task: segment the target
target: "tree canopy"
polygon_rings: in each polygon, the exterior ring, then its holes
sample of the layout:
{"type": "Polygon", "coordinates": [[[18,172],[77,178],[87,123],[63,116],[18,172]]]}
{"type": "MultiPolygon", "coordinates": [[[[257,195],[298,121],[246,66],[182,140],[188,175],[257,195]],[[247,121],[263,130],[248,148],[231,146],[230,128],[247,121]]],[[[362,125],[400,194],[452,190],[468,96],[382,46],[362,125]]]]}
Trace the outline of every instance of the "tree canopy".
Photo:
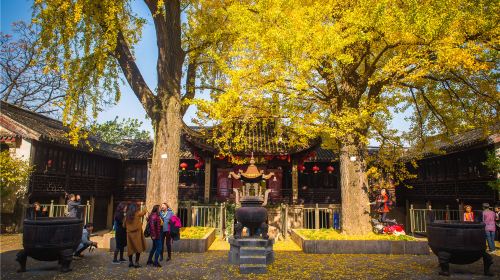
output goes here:
{"type": "Polygon", "coordinates": [[[2,100],[38,113],[54,116],[59,116],[61,112],[61,104],[64,99],[66,84],[60,72],[54,70],[48,71],[44,71],[46,66],[45,59],[46,51],[41,51],[39,47],[38,29],[34,26],[21,21],[13,23],[13,34],[0,33],[0,65],[1,69],[0,88],[0,97],[2,100]]]}
{"type": "Polygon", "coordinates": [[[114,120],[96,124],[93,128],[95,135],[106,142],[116,144],[118,144],[125,139],[144,140],[151,140],[150,132],[141,129],[142,122],[136,119],[128,118],[119,120],[118,115],[114,120]]]}
{"type": "Polygon", "coordinates": [[[212,101],[197,100],[200,119],[227,123],[236,118],[249,119],[253,116],[282,117],[286,125],[292,126],[305,137],[323,136],[326,146],[335,146],[340,141],[367,144],[368,139],[375,139],[383,146],[414,144],[430,135],[441,133],[452,134],[479,126],[485,127],[499,120],[498,111],[500,103],[497,88],[498,69],[499,7],[496,1],[360,1],[239,1],[223,9],[228,12],[225,27],[235,35],[229,52],[215,49],[210,53],[221,69],[220,78],[214,81],[213,86],[222,89],[212,92],[212,101]],[[389,127],[394,114],[405,110],[412,125],[410,133],[404,134],[389,127]]]}
{"type": "Polygon", "coordinates": [[[9,151],[5,150],[0,153],[0,193],[2,200],[12,195],[16,197],[22,197],[26,194],[28,185],[28,180],[30,175],[33,170],[33,167],[29,165],[28,161],[11,155],[9,151]]]}

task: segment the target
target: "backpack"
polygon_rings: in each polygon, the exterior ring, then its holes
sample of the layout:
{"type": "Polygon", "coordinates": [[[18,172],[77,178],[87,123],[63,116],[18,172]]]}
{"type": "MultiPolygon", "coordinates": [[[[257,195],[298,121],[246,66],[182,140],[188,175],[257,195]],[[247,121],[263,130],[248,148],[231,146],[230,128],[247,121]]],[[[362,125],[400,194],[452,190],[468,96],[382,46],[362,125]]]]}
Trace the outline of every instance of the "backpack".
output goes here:
{"type": "Polygon", "coordinates": [[[181,240],[180,239],[180,229],[182,226],[180,219],[175,215],[173,215],[170,219],[169,224],[170,222],[170,232],[171,238],[175,241],[181,240]]]}

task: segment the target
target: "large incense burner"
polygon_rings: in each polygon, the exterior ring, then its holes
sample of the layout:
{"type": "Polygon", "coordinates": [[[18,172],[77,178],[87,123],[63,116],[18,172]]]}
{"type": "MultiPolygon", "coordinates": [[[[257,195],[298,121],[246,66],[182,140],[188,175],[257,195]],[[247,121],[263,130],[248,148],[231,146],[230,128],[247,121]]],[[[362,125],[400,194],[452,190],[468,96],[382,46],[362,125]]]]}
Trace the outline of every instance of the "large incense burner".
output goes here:
{"type": "Polygon", "coordinates": [[[67,217],[58,217],[54,218],[44,217],[31,220],[31,219],[24,220],[23,243],[23,248],[17,255],[17,260],[20,264],[19,272],[26,272],[26,262],[28,256],[40,261],[54,261],[58,260],[61,265],[61,271],[66,272],[70,271],[70,264],[72,260],[74,251],[81,242],[83,223],[82,219],[67,217]]]}
{"type": "Polygon", "coordinates": [[[267,211],[264,207],[267,203],[269,193],[271,190],[263,188],[260,184],[263,180],[267,180],[274,176],[274,173],[264,174],[264,170],[259,170],[255,165],[255,161],[252,154],[250,164],[244,173],[243,170],[239,170],[238,173],[232,172],[228,175],[235,179],[241,180],[243,183],[241,190],[233,189],[236,196],[236,203],[242,206],[236,210],[236,217],[237,221],[235,228],[234,238],[241,238],[243,228],[246,227],[248,229],[250,237],[256,237],[261,236],[265,239],[268,239],[268,226],[266,222],[267,220],[267,211]]]}

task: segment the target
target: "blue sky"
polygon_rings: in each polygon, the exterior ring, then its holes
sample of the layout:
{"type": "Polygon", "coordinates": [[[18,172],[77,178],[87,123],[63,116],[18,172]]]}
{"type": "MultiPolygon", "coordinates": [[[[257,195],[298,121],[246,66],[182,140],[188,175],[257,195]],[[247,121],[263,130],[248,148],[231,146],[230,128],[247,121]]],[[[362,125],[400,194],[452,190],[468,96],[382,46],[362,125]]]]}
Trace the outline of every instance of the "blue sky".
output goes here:
{"type": "MultiPolygon", "coordinates": [[[[143,1],[135,0],[132,5],[139,15],[148,20],[148,24],[143,28],[143,36],[140,42],[135,47],[135,51],[136,61],[146,81],[152,90],[156,87],[156,65],[157,53],[155,31],[146,6],[143,1]]],[[[121,118],[136,118],[143,121],[143,128],[152,132],[152,127],[150,121],[145,118],[146,114],[140,103],[127,83],[121,85],[122,97],[118,104],[108,108],[99,115],[98,121],[101,122],[114,119],[117,116],[121,118]]],[[[29,22],[31,19],[31,5],[34,0],[1,0],[0,13],[1,23],[0,28],[3,33],[11,33],[11,23],[22,20],[29,22]]],[[[391,126],[399,130],[408,130],[408,123],[404,121],[404,114],[394,115],[393,122],[391,126]]],[[[191,124],[191,120],[194,116],[194,109],[190,108],[184,119],[186,123],[191,124]]]]}

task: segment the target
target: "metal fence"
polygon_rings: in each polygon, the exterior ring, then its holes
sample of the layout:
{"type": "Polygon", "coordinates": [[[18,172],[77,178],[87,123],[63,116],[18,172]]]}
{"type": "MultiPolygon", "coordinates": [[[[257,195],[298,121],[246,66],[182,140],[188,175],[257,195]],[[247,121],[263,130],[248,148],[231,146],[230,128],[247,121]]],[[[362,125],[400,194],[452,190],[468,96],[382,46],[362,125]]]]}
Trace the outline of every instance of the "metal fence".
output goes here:
{"type": "Polygon", "coordinates": [[[302,211],[303,219],[303,228],[310,229],[334,228],[340,229],[340,208],[337,206],[326,206],[321,207],[317,204],[313,207],[304,207],[302,211]],[[338,218],[338,222],[336,221],[338,218]]]}
{"type": "MultiPolygon", "coordinates": [[[[55,204],[52,199],[50,204],[40,204],[41,209],[45,214],[44,215],[48,217],[63,217],[67,216],[68,211],[67,210],[67,205],[63,204],[55,204]]],[[[79,210],[77,214],[84,222],[86,224],[91,221],[91,214],[92,208],[89,201],[85,202],[87,203],[79,206],[79,210]]],[[[26,216],[35,219],[38,217],[34,214],[34,204],[29,204],[24,206],[25,210],[26,216]]]]}
{"type": "Polygon", "coordinates": [[[189,203],[180,203],[178,211],[178,215],[181,221],[184,226],[192,226],[211,227],[216,229],[217,233],[222,236],[225,228],[224,224],[226,216],[226,207],[225,203],[209,205],[193,205],[189,203]]]}
{"type": "MultiPolygon", "coordinates": [[[[427,231],[427,227],[428,219],[432,216],[434,220],[455,221],[459,221],[463,220],[463,211],[459,210],[451,209],[414,209],[412,206],[409,210],[410,220],[410,232],[413,234],[420,234],[425,235],[427,231]]],[[[474,215],[477,219],[481,214],[481,211],[474,211],[474,215]]]]}

